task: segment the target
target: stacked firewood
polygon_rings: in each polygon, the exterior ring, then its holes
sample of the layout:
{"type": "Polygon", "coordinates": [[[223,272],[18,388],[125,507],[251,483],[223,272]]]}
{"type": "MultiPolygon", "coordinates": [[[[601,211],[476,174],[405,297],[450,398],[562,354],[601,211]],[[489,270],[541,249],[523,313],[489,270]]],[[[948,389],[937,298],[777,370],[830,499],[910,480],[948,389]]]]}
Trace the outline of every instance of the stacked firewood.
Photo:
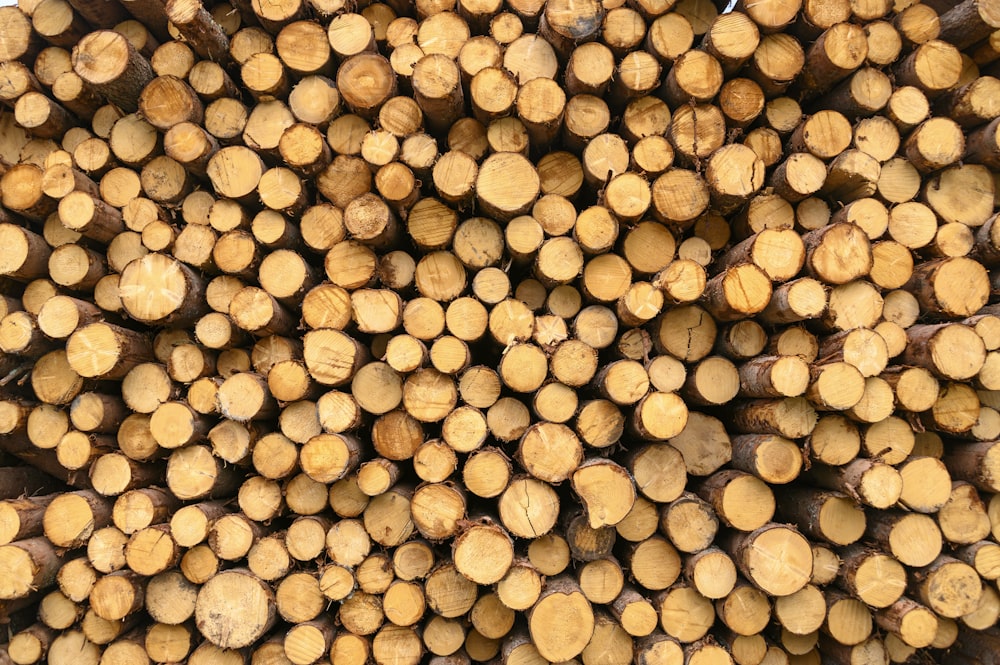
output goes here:
{"type": "Polygon", "coordinates": [[[1000,646],[1000,303],[1000,79],[1000,0],[742,0],[728,12],[724,0],[230,0],[26,0],[0,10],[0,612],[0,664],[144,665],[150,663],[387,665],[574,662],[586,665],[875,665],[931,657],[954,663],[996,663],[1000,646]]]}

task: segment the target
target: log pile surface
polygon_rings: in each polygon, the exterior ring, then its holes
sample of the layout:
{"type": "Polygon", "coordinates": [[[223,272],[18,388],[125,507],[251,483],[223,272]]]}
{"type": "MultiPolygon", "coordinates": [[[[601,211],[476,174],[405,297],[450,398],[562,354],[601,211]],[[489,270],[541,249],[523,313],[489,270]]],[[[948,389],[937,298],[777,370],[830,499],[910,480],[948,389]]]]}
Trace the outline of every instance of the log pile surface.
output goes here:
{"type": "Polygon", "coordinates": [[[580,665],[865,665],[1000,662],[1000,59],[1000,0],[739,0],[509,0],[24,0],[0,12],[0,665],[146,665],[153,663],[248,665],[433,665],[576,663],[580,665]]]}

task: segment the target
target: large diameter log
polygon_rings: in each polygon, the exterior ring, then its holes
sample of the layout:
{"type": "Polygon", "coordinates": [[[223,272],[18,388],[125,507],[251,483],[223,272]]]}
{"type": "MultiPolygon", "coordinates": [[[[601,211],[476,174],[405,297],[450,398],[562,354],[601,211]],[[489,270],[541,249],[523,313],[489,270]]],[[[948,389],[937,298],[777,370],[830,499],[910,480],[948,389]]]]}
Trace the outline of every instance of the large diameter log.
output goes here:
{"type": "Polygon", "coordinates": [[[989,296],[989,281],[987,272],[981,264],[965,256],[932,260],[915,267],[912,278],[905,287],[916,295],[923,309],[931,315],[951,318],[970,316],[974,314],[987,303],[989,296]]]}
{"type": "Polygon", "coordinates": [[[138,100],[143,89],[152,79],[154,74],[148,61],[140,55],[123,35],[109,30],[101,30],[87,35],[73,47],[73,68],[77,74],[119,108],[128,112],[135,112],[138,108],[138,100]]]}
{"type": "Polygon", "coordinates": [[[103,379],[123,379],[133,367],[153,359],[149,341],[145,336],[131,330],[105,323],[94,323],[77,330],[72,334],[67,342],[66,358],[70,365],[80,376],[94,378],[99,377],[103,379]]]}
{"type": "Polygon", "coordinates": [[[62,556],[46,538],[40,537],[19,541],[0,547],[0,581],[0,599],[8,600],[27,597],[33,589],[43,589],[53,584],[62,562],[62,556]]]}
{"type": "Polygon", "coordinates": [[[985,441],[981,442],[956,444],[954,448],[950,446],[944,459],[950,473],[955,479],[969,482],[985,491],[996,492],[994,488],[1000,486],[1000,475],[996,470],[997,458],[1000,453],[1000,448],[997,441],[985,441]]]}
{"type": "Polygon", "coordinates": [[[813,572],[813,558],[811,544],[796,530],[787,526],[776,524],[768,524],[752,532],[734,535],[729,547],[740,570],[751,582],[766,593],[773,596],[786,596],[801,590],[809,581],[813,572]]]}
{"type": "Polygon", "coordinates": [[[813,277],[827,284],[844,284],[868,274],[872,265],[872,255],[869,240],[862,230],[853,224],[834,224],[809,233],[802,238],[807,248],[806,265],[807,269],[813,277]]]}
{"type": "Polygon", "coordinates": [[[617,524],[623,520],[632,508],[635,498],[635,486],[627,471],[610,460],[602,460],[594,459],[581,464],[572,474],[572,487],[584,504],[591,529],[617,524]]]}
{"type": "Polygon", "coordinates": [[[251,645],[264,636],[276,620],[276,604],[274,594],[270,587],[247,570],[233,569],[215,575],[199,589],[196,605],[196,621],[199,631],[212,643],[225,649],[237,649],[251,645]]]}
{"type": "Polygon", "coordinates": [[[0,227],[0,275],[19,281],[27,281],[46,276],[49,257],[51,250],[43,238],[29,230],[18,225],[3,223],[0,227]]]}
{"type": "Polygon", "coordinates": [[[940,24],[939,39],[954,44],[957,48],[963,49],[987,37],[996,30],[1000,28],[1000,11],[994,3],[977,0],[965,0],[953,5],[951,9],[942,13],[939,18],[940,24]]]}
{"type": "Polygon", "coordinates": [[[527,212],[539,194],[540,184],[538,173],[533,165],[525,158],[517,153],[494,153],[484,161],[479,169],[476,180],[476,190],[477,200],[483,211],[490,216],[501,221],[508,221],[517,216],[527,212]]]}
{"type": "Polygon", "coordinates": [[[557,578],[548,582],[545,590],[528,614],[528,625],[533,643],[542,657],[553,662],[571,659],[580,654],[591,640],[595,626],[594,611],[577,584],[569,578],[557,578]]]}
{"type": "Polygon", "coordinates": [[[911,573],[911,587],[914,594],[924,604],[941,617],[956,618],[975,610],[983,591],[982,580],[973,568],[965,563],[942,554],[926,567],[911,573]]]}
{"type": "Polygon", "coordinates": [[[32,28],[31,16],[17,7],[4,8],[0,16],[0,22],[5,38],[0,49],[0,60],[7,61],[19,60],[24,57],[34,57],[45,43],[32,28]]]}
{"type": "Polygon", "coordinates": [[[968,327],[960,324],[942,324],[932,325],[922,324],[909,327],[907,331],[907,342],[906,349],[901,357],[904,363],[930,370],[940,378],[947,380],[965,380],[974,376],[979,372],[986,360],[986,351],[981,337],[968,327]]]}

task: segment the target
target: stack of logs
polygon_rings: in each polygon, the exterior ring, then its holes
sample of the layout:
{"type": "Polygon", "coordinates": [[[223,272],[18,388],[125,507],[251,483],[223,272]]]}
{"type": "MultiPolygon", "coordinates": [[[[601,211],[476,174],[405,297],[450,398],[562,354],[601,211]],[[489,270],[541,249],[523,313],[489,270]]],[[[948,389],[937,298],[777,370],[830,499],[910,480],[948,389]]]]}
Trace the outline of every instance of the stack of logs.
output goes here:
{"type": "Polygon", "coordinates": [[[143,665],[151,663],[392,665],[573,662],[585,665],[877,665],[930,657],[952,664],[997,663],[1000,646],[1000,303],[1000,64],[1000,0],[742,0],[728,13],[723,0],[230,0],[23,0],[0,10],[0,602],[2,664],[143,665]]]}

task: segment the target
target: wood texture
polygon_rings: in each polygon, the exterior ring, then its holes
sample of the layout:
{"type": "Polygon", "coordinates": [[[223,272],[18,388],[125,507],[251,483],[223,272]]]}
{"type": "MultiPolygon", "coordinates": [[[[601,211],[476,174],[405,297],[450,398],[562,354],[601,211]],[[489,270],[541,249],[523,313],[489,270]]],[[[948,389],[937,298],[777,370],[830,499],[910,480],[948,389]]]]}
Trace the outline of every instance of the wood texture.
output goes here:
{"type": "Polygon", "coordinates": [[[628,0],[416,0],[350,4],[339,0],[28,0],[0,9],[0,564],[0,662],[376,663],[380,665],[559,662],[659,665],[935,662],[963,664],[995,661],[1000,507],[1000,233],[996,215],[1000,142],[1000,11],[993,0],[753,0],[628,0]]]}

